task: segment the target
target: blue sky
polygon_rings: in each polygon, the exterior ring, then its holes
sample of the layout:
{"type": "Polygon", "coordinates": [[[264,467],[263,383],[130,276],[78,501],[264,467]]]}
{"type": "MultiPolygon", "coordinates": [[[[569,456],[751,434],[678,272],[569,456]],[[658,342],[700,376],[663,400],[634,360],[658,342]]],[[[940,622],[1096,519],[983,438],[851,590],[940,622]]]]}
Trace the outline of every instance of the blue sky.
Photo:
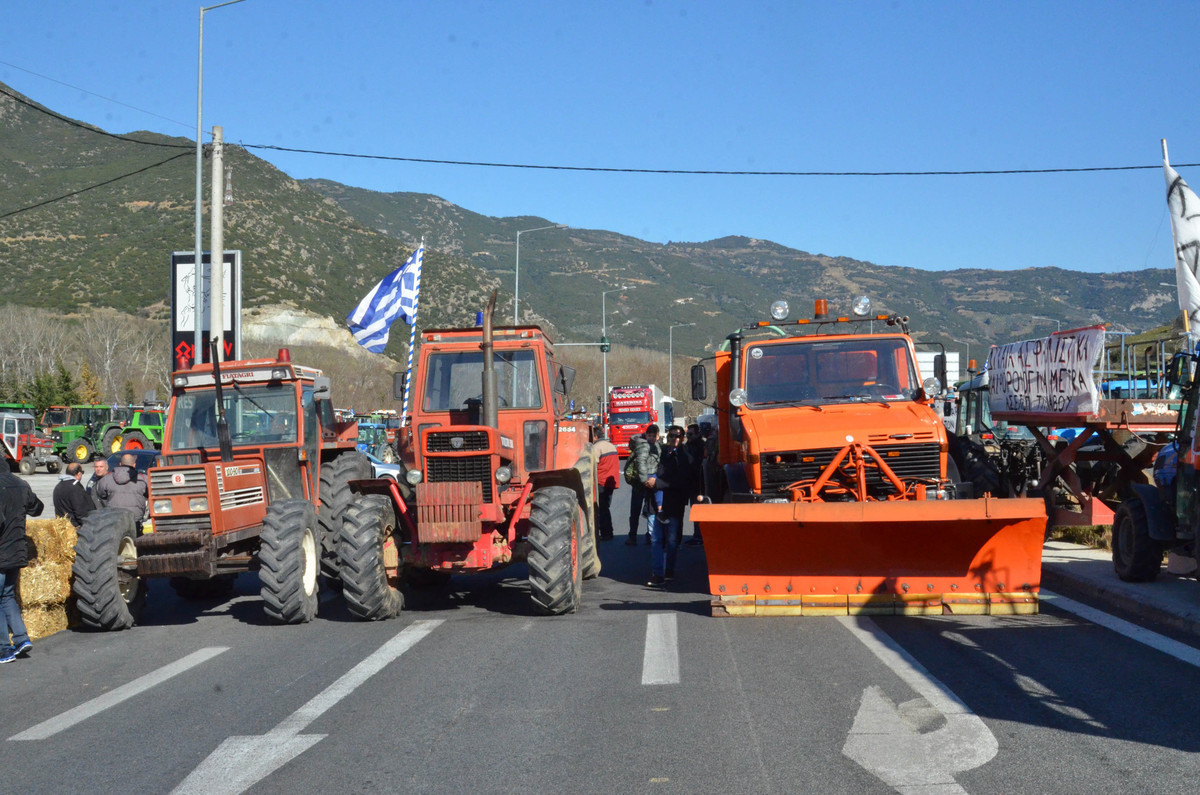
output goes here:
{"type": "MultiPolygon", "coordinates": [[[[923,171],[1082,168],[1159,164],[1161,137],[1184,178],[1200,186],[1200,134],[1194,34],[1200,15],[1197,2],[695,2],[656,0],[527,2],[247,0],[205,14],[204,129],[220,123],[228,142],[412,158],[609,168],[784,171],[923,171]]],[[[1057,267],[1098,272],[1174,267],[1162,171],[969,176],[818,177],[621,174],[420,164],[252,150],[295,178],[322,177],[373,190],[430,192],[486,216],[534,215],[575,227],[606,229],[656,242],[708,240],[732,234],[761,238],[810,252],[924,269],[1057,267]]],[[[8,0],[0,17],[0,80],[59,113],[117,132],[147,130],[194,138],[199,3],[179,0],[8,0]]]]}

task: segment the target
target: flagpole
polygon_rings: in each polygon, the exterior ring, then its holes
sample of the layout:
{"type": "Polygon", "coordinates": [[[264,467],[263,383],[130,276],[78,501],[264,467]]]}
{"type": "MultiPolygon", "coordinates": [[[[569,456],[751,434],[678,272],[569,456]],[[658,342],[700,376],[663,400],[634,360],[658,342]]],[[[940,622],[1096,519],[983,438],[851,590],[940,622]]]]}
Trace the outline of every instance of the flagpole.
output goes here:
{"type": "MultiPolygon", "coordinates": [[[[416,296],[414,300],[408,355],[402,411],[402,427],[406,426],[407,422],[414,349],[416,340],[416,323],[419,304],[420,269],[418,269],[414,288],[416,296]]],[[[422,236],[419,249],[422,253],[423,258],[424,240],[422,236]]]]}
{"type": "MultiPolygon", "coordinates": [[[[1183,321],[1183,330],[1185,335],[1190,335],[1190,322],[1188,310],[1182,310],[1183,321]]],[[[1160,139],[1161,144],[1163,161],[1164,167],[1169,166],[1168,147],[1165,139],[1160,139]]],[[[1175,243],[1173,238],[1172,248],[1174,254],[1175,243]]]]}

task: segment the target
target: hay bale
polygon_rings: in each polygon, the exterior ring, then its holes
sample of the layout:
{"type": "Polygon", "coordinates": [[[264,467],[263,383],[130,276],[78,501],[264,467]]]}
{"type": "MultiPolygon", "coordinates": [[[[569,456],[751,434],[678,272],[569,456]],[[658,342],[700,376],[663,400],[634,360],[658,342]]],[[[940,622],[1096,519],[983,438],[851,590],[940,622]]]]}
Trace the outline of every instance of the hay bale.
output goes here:
{"type": "Polygon", "coordinates": [[[57,605],[64,605],[71,595],[71,581],[72,567],[70,563],[60,562],[54,563],[42,562],[22,569],[19,576],[18,600],[23,608],[57,605]]]}
{"type": "Polygon", "coordinates": [[[77,539],[76,530],[67,518],[39,519],[28,520],[26,524],[26,536],[33,548],[30,558],[31,565],[35,562],[70,563],[74,561],[74,547],[77,539]]]}
{"type": "Polygon", "coordinates": [[[52,606],[38,606],[23,610],[23,618],[30,638],[34,640],[44,638],[68,627],[68,612],[66,606],[61,604],[52,606]]]}

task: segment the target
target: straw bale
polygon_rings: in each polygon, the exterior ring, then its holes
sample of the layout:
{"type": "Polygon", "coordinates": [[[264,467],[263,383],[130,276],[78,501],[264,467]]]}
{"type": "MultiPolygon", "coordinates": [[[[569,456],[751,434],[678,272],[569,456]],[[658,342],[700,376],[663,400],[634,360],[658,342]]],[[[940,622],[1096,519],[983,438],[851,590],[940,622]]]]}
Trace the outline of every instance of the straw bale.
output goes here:
{"type": "Polygon", "coordinates": [[[22,569],[19,576],[18,600],[23,608],[58,605],[65,604],[71,594],[71,564],[62,562],[55,563],[41,562],[22,569]]]}
{"type": "Polygon", "coordinates": [[[68,611],[65,605],[41,606],[29,608],[22,611],[24,621],[30,638],[35,640],[44,638],[68,627],[68,611]]]}
{"type": "Polygon", "coordinates": [[[32,545],[30,561],[64,563],[70,564],[74,559],[74,548],[76,541],[76,530],[67,518],[39,519],[28,520],[26,524],[26,538],[32,545]]]}

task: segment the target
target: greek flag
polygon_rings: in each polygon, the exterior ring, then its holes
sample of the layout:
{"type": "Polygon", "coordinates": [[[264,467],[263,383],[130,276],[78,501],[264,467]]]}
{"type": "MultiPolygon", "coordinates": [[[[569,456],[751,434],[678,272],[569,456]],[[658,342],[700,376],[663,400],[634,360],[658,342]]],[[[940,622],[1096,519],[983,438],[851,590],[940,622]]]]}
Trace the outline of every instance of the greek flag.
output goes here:
{"type": "Polygon", "coordinates": [[[410,325],[415,322],[420,282],[421,267],[424,249],[422,244],[408,259],[403,266],[395,270],[374,286],[347,318],[351,330],[357,342],[372,353],[382,353],[387,345],[390,326],[398,317],[410,325]]]}

